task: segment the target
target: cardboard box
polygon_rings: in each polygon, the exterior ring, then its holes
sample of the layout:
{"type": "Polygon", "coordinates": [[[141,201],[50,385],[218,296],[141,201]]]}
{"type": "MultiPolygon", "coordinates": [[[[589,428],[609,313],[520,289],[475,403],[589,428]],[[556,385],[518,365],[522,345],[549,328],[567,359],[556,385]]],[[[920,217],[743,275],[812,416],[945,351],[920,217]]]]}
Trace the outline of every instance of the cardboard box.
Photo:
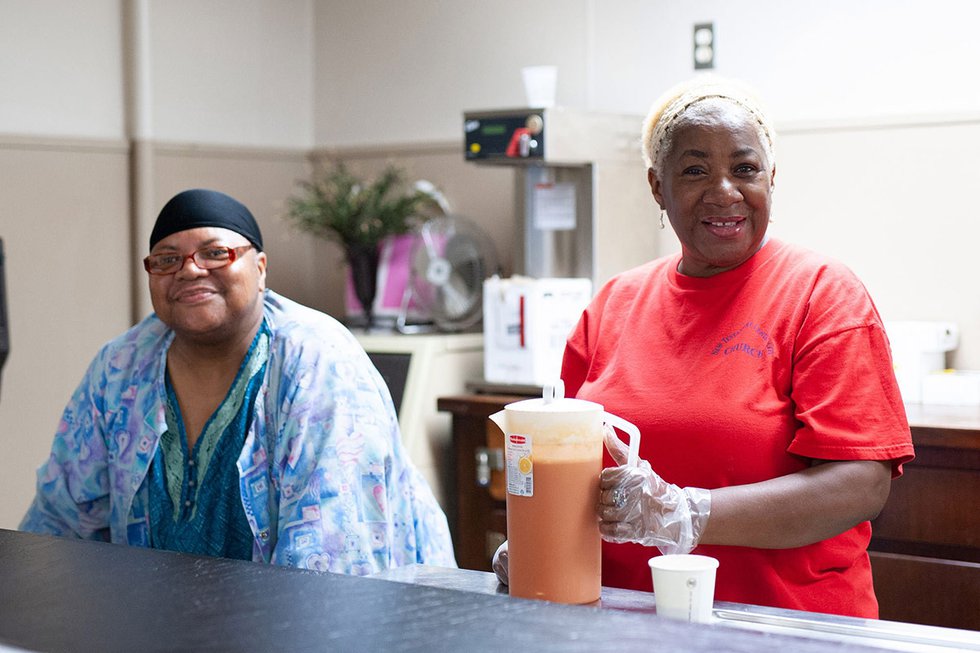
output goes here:
{"type": "Polygon", "coordinates": [[[894,369],[904,403],[923,403],[923,385],[925,377],[947,368],[946,355],[958,347],[959,333],[957,324],[949,322],[907,321],[886,321],[884,325],[890,344],[894,369]]]}
{"type": "Polygon", "coordinates": [[[923,379],[922,386],[922,403],[932,405],[963,406],[980,406],[980,371],[959,371],[949,370],[944,372],[938,372],[926,375],[923,379]]]}
{"type": "Polygon", "coordinates": [[[590,279],[568,278],[535,279],[524,277],[502,279],[495,276],[484,281],[484,373],[486,381],[493,383],[542,386],[553,383],[560,377],[561,361],[567,339],[591,299],[592,284],[590,279]]]}

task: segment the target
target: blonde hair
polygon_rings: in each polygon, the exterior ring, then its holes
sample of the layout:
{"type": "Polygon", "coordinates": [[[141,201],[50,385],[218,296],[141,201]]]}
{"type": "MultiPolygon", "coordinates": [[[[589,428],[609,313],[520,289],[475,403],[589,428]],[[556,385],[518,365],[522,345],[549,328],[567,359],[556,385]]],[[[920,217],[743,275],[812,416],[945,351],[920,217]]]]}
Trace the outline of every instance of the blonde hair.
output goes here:
{"type": "Polygon", "coordinates": [[[680,117],[695,105],[705,100],[716,99],[729,102],[744,109],[755,121],[759,139],[770,169],[775,165],[775,131],[765,111],[753,92],[739,82],[714,76],[700,76],[675,86],[662,95],[653,105],[643,124],[641,147],[645,164],[661,179],[663,175],[664,157],[671,149],[674,132],[672,128],[680,117]]]}

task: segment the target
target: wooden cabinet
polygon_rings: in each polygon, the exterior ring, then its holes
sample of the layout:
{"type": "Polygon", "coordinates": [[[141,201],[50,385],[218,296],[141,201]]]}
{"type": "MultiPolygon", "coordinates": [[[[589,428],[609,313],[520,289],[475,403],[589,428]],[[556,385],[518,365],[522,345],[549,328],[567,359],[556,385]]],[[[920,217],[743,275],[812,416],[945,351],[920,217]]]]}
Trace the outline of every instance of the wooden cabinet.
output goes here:
{"type": "Polygon", "coordinates": [[[905,474],[893,482],[888,502],[873,524],[873,538],[869,548],[882,619],[980,630],[980,412],[976,408],[940,407],[909,405],[907,409],[917,458],[905,466],[905,474]]]}
{"type": "MultiPolygon", "coordinates": [[[[882,619],[980,630],[980,410],[908,406],[917,458],[905,466],[905,475],[893,482],[889,501],[873,525],[873,538],[869,548],[882,619]]],[[[456,489],[454,515],[450,515],[458,563],[464,568],[489,571],[493,552],[506,535],[506,511],[502,465],[497,469],[500,432],[486,419],[508,403],[528,398],[523,396],[482,394],[439,398],[438,409],[452,414],[453,485],[456,489]]]]}
{"type": "Polygon", "coordinates": [[[490,571],[493,553],[506,536],[506,512],[504,475],[502,462],[503,436],[489,420],[488,416],[502,409],[506,404],[528,398],[524,396],[491,395],[470,395],[458,397],[444,397],[437,400],[438,410],[452,413],[452,452],[455,477],[450,483],[456,488],[455,515],[449,515],[457,561],[461,568],[490,571]]]}

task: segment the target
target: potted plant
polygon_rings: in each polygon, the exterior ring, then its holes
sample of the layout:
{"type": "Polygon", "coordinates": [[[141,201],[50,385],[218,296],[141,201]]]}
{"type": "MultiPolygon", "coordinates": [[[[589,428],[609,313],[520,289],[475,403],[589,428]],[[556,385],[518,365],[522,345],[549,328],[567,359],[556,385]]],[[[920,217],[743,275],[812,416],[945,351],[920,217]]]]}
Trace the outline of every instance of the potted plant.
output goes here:
{"type": "Polygon", "coordinates": [[[406,233],[413,227],[412,218],[433,201],[432,195],[420,190],[407,188],[404,183],[402,170],[390,164],[373,180],[365,181],[353,173],[340,161],[316,175],[312,180],[300,182],[301,189],[299,193],[287,199],[286,217],[302,230],[337,243],[343,247],[350,270],[356,296],[363,309],[367,327],[372,326],[372,307],[377,288],[377,274],[381,243],[386,237],[406,233]]]}

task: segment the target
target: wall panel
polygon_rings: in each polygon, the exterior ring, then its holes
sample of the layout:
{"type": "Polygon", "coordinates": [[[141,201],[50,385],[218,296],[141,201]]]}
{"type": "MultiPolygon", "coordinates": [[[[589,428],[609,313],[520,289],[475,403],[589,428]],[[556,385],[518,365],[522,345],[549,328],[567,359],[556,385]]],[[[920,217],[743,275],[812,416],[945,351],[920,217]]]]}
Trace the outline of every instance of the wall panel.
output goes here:
{"type": "Polygon", "coordinates": [[[0,233],[5,245],[11,352],[4,369],[0,407],[0,510],[0,527],[15,528],[33,494],[35,468],[47,457],[61,411],[99,346],[129,326],[131,259],[129,247],[127,149],[116,141],[94,142],[7,138],[0,138],[0,176],[5,190],[0,195],[0,233]]]}

